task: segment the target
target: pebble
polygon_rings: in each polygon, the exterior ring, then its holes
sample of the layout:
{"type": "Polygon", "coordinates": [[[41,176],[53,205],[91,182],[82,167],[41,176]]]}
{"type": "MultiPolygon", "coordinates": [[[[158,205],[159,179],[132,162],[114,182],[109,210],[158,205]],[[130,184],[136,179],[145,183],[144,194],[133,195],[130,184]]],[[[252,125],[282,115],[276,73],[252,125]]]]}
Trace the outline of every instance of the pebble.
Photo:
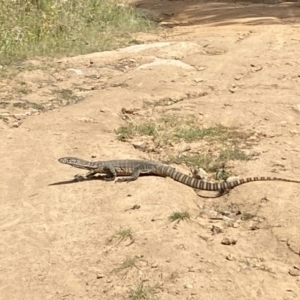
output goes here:
{"type": "Polygon", "coordinates": [[[147,144],[145,142],[141,141],[135,141],[137,142],[133,142],[132,144],[134,148],[144,152],[147,150],[147,144]]]}
{"type": "Polygon", "coordinates": [[[11,126],[14,128],[18,128],[20,125],[20,123],[16,121],[17,122],[13,122],[11,126]]]}
{"type": "Polygon", "coordinates": [[[298,267],[293,267],[293,268],[289,270],[289,274],[292,276],[300,276],[300,269],[296,268],[298,267]]]}
{"type": "Polygon", "coordinates": [[[228,89],[231,93],[235,93],[238,89],[239,88],[234,85],[233,85],[229,88],[228,89]]]}
{"type": "Polygon", "coordinates": [[[213,234],[218,234],[223,232],[223,228],[215,225],[212,225],[211,230],[213,234]]]}
{"type": "Polygon", "coordinates": [[[295,111],[300,112],[300,104],[296,104],[291,107],[295,110],[295,111]]]}
{"type": "Polygon", "coordinates": [[[183,142],[176,147],[179,152],[186,152],[191,150],[191,146],[188,144],[184,142],[183,142]]]}
{"type": "Polygon", "coordinates": [[[228,254],[226,257],[227,260],[230,261],[234,261],[234,256],[232,254],[228,254]]]}
{"type": "Polygon", "coordinates": [[[235,245],[237,243],[237,239],[233,238],[223,238],[223,241],[222,239],[221,244],[226,245],[235,245]]]}
{"type": "Polygon", "coordinates": [[[83,75],[83,72],[81,70],[72,68],[68,68],[70,69],[67,69],[67,71],[73,72],[77,74],[78,75],[83,75]]]}
{"type": "Polygon", "coordinates": [[[235,222],[234,224],[233,222],[233,228],[238,228],[239,226],[239,224],[235,222]]]}

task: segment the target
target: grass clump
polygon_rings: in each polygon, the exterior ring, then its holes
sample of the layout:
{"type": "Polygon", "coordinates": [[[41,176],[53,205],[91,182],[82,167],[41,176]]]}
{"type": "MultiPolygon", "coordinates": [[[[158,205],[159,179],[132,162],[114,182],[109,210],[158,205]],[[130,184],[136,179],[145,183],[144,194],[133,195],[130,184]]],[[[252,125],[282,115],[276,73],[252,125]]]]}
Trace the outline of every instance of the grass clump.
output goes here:
{"type": "Polygon", "coordinates": [[[245,132],[233,127],[227,127],[219,124],[209,127],[204,127],[198,124],[196,118],[190,117],[163,116],[156,121],[149,121],[138,123],[131,119],[127,125],[122,126],[116,130],[117,139],[121,141],[129,141],[134,138],[144,136],[149,137],[146,142],[154,144],[148,149],[157,149],[168,148],[173,150],[173,153],[169,152],[165,162],[179,164],[185,164],[190,167],[198,167],[200,166],[206,170],[215,172],[219,169],[221,165],[231,160],[250,160],[250,155],[240,148],[249,148],[251,143],[250,138],[253,134],[252,132],[245,132]],[[190,149],[182,153],[177,150],[175,145],[183,142],[192,144],[190,149]],[[196,149],[192,149],[193,145],[196,149]]]}
{"type": "Polygon", "coordinates": [[[127,257],[124,262],[122,262],[121,266],[116,269],[116,271],[119,271],[128,270],[134,267],[138,269],[139,269],[136,264],[138,262],[139,258],[136,256],[132,256],[134,257],[127,257]]]}
{"type": "Polygon", "coordinates": [[[108,0],[30,0],[16,1],[10,0],[0,0],[0,61],[3,63],[10,63],[11,61],[20,60],[36,56],[71,55],[88,53],[113,49],[129,43],[131,38],[129,33],[140,31],[145,31],[153,27],[153,23],[143,16],[139,14],[131,7],[127,5],[108,0]]]}
{"type": "Polygon", "coordinates": [[[170,215],[168,219],[169,219],[169,221],[173,222],[177,221],[178,222],[185,220],[190,219],[190,213],[186,211],[182,211],[184,212],[175,212],[170,215]]]}
{"type": "Polygon", "coordinates": [[[218,169],[218,165],[216,164],[215,163],[214,157],[210,154],[204,154],[198,153],[200,154],[190,154],[178,156],[169,156],[168,160],[167,161],[168,164],[176,164],[181,165],[179,164],[184,164],[190,167],[194,167],[199,166],[204,169],[210,171],[215,171],[218,169]]]}
{"type": "Polygon", "coordinates": [[[121,243],[121,242],[129,239],[130,241],[128,245],[125,246],[127,246],[132,245],[130,244],[134,243],[134,239],[133,234],[131,229],[120,229],[115,232],[108,241],[111,242],[116,240],[116,243],[117,245],[121,243]]]}
{"type": "Polygon", "coordinates": [[[51,92],[55,97],[56,98],[51,99],[51,101],[53,104],[57,104],[61,106],[66,106],[71,104],[75,104],[83,100],[84,98],[85,97],[75,95],[73,91],[69,89],[56,89],[51,92]]]}
{"type": "Polygon", "coordinates": [[[206,137],[221,137],[229,131],[230,129],[227,128],[220,125],[218,125],[214,127],[204,128],[198,127],[192,128],[194,127],[188,128],[177,128],[177,130],[174,134],[174,138],[177,140],[183,140],[187,142],[191,142],[197,140],[202,139],[206,137]]]}
{"type": "Polygon", "coordinates": [[[140,282],[135,289],[131,289],[130,291],[129,298],[131,300],[158,300],[159,298],[157,297],[155,289],[147,285],[143,285],[145,284],[142,282],[140,282]]]}
{"type": "Polygon", "coordinates": [[[128,238],[133,239],[133,234],[131,229],[121,229],[117,231],[116,231],[113,235],[111,239],[114,239],[121,240],[121,241],[128,238]]]}
{"type": "Polygon", "coordinates": [[[200,153],[193,153],[184,155],[174,156],[169,156],[167,163],[172,164],[170,163],[179,164],[184,164],[190,167],[197,167],[202,166],[200,167],[210,172],[219,172],[221,164],[223,166],[225,162],[231,160],[248,160],[251,158],[244,151],[236,148],[228,147],[224,150],[216,151],[214,155],[211,153],[204,154],[200,153]]]}
{"type": "Polygon", "coordinates": [[[24,102],[17,102],[13,103],[13,107],[25,109],[32,108],[37,110],[44,111],[45,109],[44,105],[42,104],[32,102],[25,100],[22,101],[24,102]]]}
{"type": "Polygon", "coordinates": [[[228,147],[228,148],[221,150],[221,151],[218,158],[220,161],[235,160],[249,160],[249,155],[248,155],[243,151],[237,148],[228,147]]]}
{"type": "Polygon", "coordinates": [[[255,217],[256,216],[252,214],[247,212],[244,212],[241,217],[242,222],[243,221],[246,221],[251,219],[255,217]]]}
{"type": "Polygon", "coordinates": [[[176,143],[181,141],[190,142],[205,140],[221,142],[230,142],[234,144],[245,140],[252,134],[239,131],[239,130],[233,127],[226,127],[218,124],[208,128],[197,125],[195,120],[192,118],[178,118],[174,116],[165,116],[155,121],[148,121],[138,124],[129,123],[116,130],[117,138],[118,140],[125,141],[136,136],[151,136],[155,139],[161,141],[166,141],[176,143]]]}
{"type": "Polygon", "coordinates": [[[158,133],[157,129],[155,124],[151,122],[146,122],[139,125],[129,124],[128,125],[119,127],[116,131],[117,137],[117,139],[121,141],[125,141],[133,137],[138,135],[143,136],[150,136],[157,137],[158,133]]]}

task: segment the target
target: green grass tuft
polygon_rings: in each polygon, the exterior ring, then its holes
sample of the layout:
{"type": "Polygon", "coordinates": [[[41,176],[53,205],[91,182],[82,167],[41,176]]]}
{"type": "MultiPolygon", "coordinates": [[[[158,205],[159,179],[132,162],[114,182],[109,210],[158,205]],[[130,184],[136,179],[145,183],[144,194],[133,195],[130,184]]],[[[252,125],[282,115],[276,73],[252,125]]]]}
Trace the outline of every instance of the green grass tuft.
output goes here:
{"type": "Polygon", "coordinates": [[[189,212],[185,211],[181,212],[175,212],[170,215],[168,219],[172,222],[177,221],[181,221],[185,220],[190,219],[190,215],[189,212]]]}
{"type": "Polygon", "coordinates": [[[152,136],[156,137],[158,135],[157,132],[156,126],[154,123],[150,122],[146,122],[139,125],[127,124],[129,125],[123,126],[122,126],[116,130],[117,139],[123,141],[125,141],[135,136],[140,135],[148,136],[152,136]]]}
{"type": "Polygon", "coordinates": [[[136,264],[138,261],[139,260],[137,256],[132,256],[134,257],[127,257],[124,262],[123,261],[120,267],[115,270],[119,271],[126,270],[130,269],[134,267],[138,269],[137,265],[136,264]]]}
{"type": "Polygon", "coordinates": [[[120,239],[122,240],[128,238],[132,239],[133,237],[132,230],[130,229],[121,229],[117,231],[113,234],[112,239],[120,239]]]}
{"type": "Polygon", "coordinates": [[[141,281],[135,289],[131,289],[129,297],[130,300],[156,300],[160,299],[155,294],[155,289],[147,285],[144,285],[143,281],[142,283],[141,281]]]}

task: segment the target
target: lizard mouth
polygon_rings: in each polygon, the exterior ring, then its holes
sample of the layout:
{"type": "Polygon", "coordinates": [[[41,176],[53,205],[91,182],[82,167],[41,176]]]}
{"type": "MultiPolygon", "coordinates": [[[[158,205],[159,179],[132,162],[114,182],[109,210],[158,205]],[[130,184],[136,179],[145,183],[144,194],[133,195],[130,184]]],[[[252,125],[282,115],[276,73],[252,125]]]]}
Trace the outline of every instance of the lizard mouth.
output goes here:
{"type": "Polygon", "coordinates": [[[90,166],[90,165],[85,162],[87,161],[81,160],[80,161],[80,165],[78,162],[79,159],[74,157],[62,157],[64,158],[60,158],[57,160],[61,163],[69,165],[73,167],[74,167],[87,170],[96,169],[97,167],[90,166]]]}

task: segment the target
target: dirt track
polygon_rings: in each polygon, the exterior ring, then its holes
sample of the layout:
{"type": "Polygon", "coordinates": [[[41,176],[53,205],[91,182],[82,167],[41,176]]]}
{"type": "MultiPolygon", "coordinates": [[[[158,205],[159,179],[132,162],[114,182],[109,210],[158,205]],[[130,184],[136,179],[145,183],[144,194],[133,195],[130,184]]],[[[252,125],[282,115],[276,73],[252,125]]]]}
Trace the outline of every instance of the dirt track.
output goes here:
{"type": "Polygon", "coordinates": [[[267,175],[298,179],[300,174],[300,7],[289,3],[277,5],[243,4],[206,4],[163,1],[140,4],[139,8],[150,9],[165,24],[173,27],[156,36],[140,34],[135,39],[148,43],[117,51],[93,54],[60,60],[47,69],[27,71],[1,83],[2,102],[13,94],[12,100],[0,109],[2,114],[0,154],[2,158],[0,229],[0,299],[128,299],[130,289],[134,289],[140,281],[155,288],[159,299],[300,299],[300,186],[292,183],[276,182],[252,183],[238,187],[225,196],[215,199],[200,199],[192,189],[168,179],[152,177],[141,178],[129,184],[117,184],[93,181],[51,186],[49,184],[70,179],[79,171],[60,164],[56,160],[63,156],[74,156],[90,159],[105,160],[117,158],[157,158],[152,155],[135,150],[131,144],[117,141],[114,131],[124,122],[120,116],[121,108],[136,109],[143,120],[154,119],[163,114],[195,115],[204,127],[219,123],[225,126],[237,126],[243,130],[250,130],[262,137],[254,141],[251,151],[258,153],[257,160],[234,163],[234,172],[243,176],[267,175]],[[84,95],[85,100],[66,107],[54,106],[52,111],[41,113],[31,108],[24,109],[14,103],[28,101],[46,106],[52,89],[71,89],[77,97],[84,95]],[[236,222],[209,218],[216,207],[256,215],[252,220],[236,222]],[[175,226],[168,221],[168,215],[177,210],[190,212],[194,221],[182,222],[175,226]],[[110,237],[121,228],[132,228],[134,241],[109,242],[110,237]],[[136,267],[120,272],[115,271],[127,257],[138,257],[136,267]],[[17,94],[15,88],[22,81],[26,82],[29,92],[17,94]],[[234,238],[238,243],[229,246],[221,243],[224,238],[234,238]],[[142,207],[138,210],[126,210],[136,204],[142,207]],[[212,10],[220,5],[222,9],[212,10]],[[216,234],[215,228],[222,231],[216,234]]]}

